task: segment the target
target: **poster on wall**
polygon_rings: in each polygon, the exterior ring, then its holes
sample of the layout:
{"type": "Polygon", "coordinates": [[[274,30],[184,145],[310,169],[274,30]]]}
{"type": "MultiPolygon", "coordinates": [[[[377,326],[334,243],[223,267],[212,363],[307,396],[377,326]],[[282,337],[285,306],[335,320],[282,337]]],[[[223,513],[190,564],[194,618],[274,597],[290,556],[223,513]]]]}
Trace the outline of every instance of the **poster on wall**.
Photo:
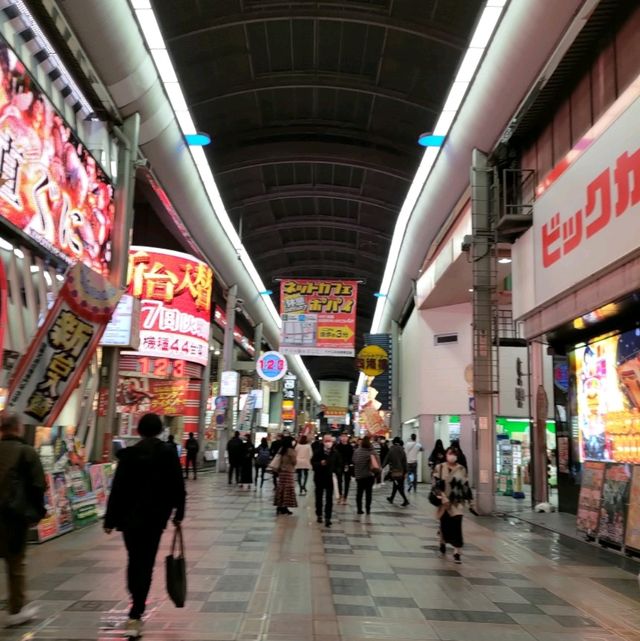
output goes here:
{"type": "Polygon", "coordinates": [[[94,522],[97,520],[98,516],[96,497],[91,488],[91,479],[87,470],[74,467],[69,467],[65,473],[65,478],[67,486],[67,495],[71,504],[72,518],[74,527],[79,528],[94,522]]]}
{"type": "Polygon", "coordinates": [[[184,414],[189,380],[185,379],[164,380],[130,376],[124,376],[119,378],[116,400],[116,412],[137,415],[149,412],[155,413],[162,416],[167,415],[175,416],[184,414]]]}
{"type": "Polygon", "coordinates": [[[575,350],[573,357],[575,371],[581,460],[596,460],[633,463],[640,462],[640,329],[635,329],[619,335],[597,340],[575,350]]]}
{"type": "Polygon", "coordinates": [[[59,534],[64,534],[74,529],[71,503],[67,491],[67,486],[64,472],[57,472],[52,474],[53,488],[56,520],[59,534]]]}
{"type": "Polygon", "coordinates": [[[626,524],[625,545],[636,550],[640,550],[640,466],[634,466],[633,470],[629,496],[629,504],[626,524]]]}
{"type": "Polygon", "coordinates": [[[140,321],[140,345],[136,355],[185,360],[206,366],[209,356],[210,313],[213,282],[213,272],[207,264],[188,254],[169,250],[140,246],[131,246],[129,256],[128,293],[141,300],[140,321]]]}
{"type": "Polygon", "coordinates": [[[582,481],[579,496],[576,523],[577,530],[594,535],[598,531],[602,493],[604,479],[605,463],[589,461],[583,464],[582,475],[582,481]]]}
{"type": "Polygon", "coordinates": [[[282,279],[280,289],[280,308],[282,323],[280,350],[283,354],[354,357],[355,353],[357,290],[358,285],[356,281],[299,279],[282,279]]]}
{"type": "Polygon", "coordinates": [[[68,272],[60,293],[26,352],[18,362],[8,395],[8,407],[10,411],[23,414],[29,423],[46,426],[52,425],[77,385],[96,349],[105,327],[122,293],[104,278],[81,263],[77,263],[68,272]]]}
{"type": "Polygon", "coordinates": [[[105,515],[107,502],[107,494],[104,481],[104,476],[102,468],[104,466],[99,464],[94,464],[89,467],[89,471],[91,484],[91,488],[96,500],[96,508],[98,516],[101,517],[105,515]]]}
{"type": "Polygon", "coordinates": [[[0,88],[0,216],[31,237],[49,251],[70,263],[81,262],[105,276],[109,269],[110,249],[115,211],[112,186],[94,158],[77,138],[46,96],[40,91],[34,79],[4,41],[0,40],[0,58],[3,62],[0,88]]]}
{"type": "Polygon", "coordinates": [[[599,539],[613,544],[622,546],[624,542],[625,520],[631,478],[632,466],[625,464],[607,464],[605,471],[598,534],[599,539]]]}
{"type": "Polygon", "coordinates": [[[38,541],[42,542],[51,539],[58,535],[58,526],[55,509],[53,479],[51,473],[45,474],[46,488],[44,496],[44,500],[46,512],[46,516],[38,523],[37,527],[38,541]]]}

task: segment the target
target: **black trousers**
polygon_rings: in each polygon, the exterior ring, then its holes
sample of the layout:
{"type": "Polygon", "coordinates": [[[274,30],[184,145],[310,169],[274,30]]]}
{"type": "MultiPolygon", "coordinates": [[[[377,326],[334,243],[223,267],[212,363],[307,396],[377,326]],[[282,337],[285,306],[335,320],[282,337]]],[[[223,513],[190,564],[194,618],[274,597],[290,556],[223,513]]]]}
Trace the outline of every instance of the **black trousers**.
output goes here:
{"type": "Polygon", "coordinates": [[[146,602],[151,585],[154,566],[157,553],[163,530],[157,527],[153,528],[141,528],[124,531],[123,536],[128,554],[127,579],[127,587],[132,599],[132,605],[129,615],[130,619],[141,619],[146,607],[146,602]]]}
{"type": "Polygon", "coordinates": [[[258,486],[258,485],[262,488],[264,484],[264,481],[266,466],[260,465],[261,466],[256,466],[255,471],[255,485],[258,486]],[[260,483],[257,482],[260,477],[260,483]]]}
{"type": "Polygon", "coordinates": [[[241,472],[241,466],[242,468],[241,462],[235,461],[229,461],[228,476],[228,483],[232,485],[234,473],[235,471],[235,480],[236,484],[240,484],[241,472]]]}
{"type": "Polygon", "coordinates": [[[372,496],[372,492],[375,479],[372,475],[371,477],[356,480],[357,484],[357,491],[356,500],[357,510],[360,514],[362,511],[362,501],[364,495],[365,499],[366,513],[369,514],[371,510],[372,496]]]}
{"type": "Polygon", "coordinates": [[[337,474],[339,492],[341,497],[347,498],[349,490],[351,478],[351,475],[349,471],[345,471],[343,470],[337,474]]]}
{"type": "Polygon", "coordinates": [[[188,478],[190,465],[193,470],[193,475],[194,479],[197,478],[197,473],[196,456],[187,456],[185,464],[185,478],[188,478]]]}
{"type": "Polygon", "coordinates": [[[398,492],[405,502],[408,502],[408,500],[405,493],[404,486],[405,481],[404,477],[396,478],[392,477],[393,487],[391,495],[391,501],[393,501],[398,492]]]}
{"type": "Polygon", "coordinates": [[[322,518],[323,514],[323,502],[324,504],[324,518],[326,522],[331,522],[333,507],[333,496],[334,492],[333,481],[331,478],[327,480],[315,482],[316,517],[322,518]]]}
{"type": "Polygon", "coordinates": [[[298,483],[300,491],[306,490],[306,486],[308,481],[309,469],[298,469],[297,472],[298,483]]]}

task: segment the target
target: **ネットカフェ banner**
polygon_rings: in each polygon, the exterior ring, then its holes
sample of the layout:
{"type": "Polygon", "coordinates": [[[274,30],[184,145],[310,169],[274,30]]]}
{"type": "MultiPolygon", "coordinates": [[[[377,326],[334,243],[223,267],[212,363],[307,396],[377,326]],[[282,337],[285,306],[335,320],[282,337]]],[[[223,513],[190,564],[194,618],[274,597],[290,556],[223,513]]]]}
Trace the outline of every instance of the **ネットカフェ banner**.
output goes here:
{"type": "Polygon", "coordinates": [[[53,425],[69,397],[76,387],[98,345],[99,341],[123,291],[111,285],[103,276],[80,263],[76,263],[69,271],[57,299],[32,341],[28,350],[18,363],[9,389],[7,406],[10,411],[23,414],[28,422],[46,426],[53,425]]]}
{"type": "Polygon", "coordinates": [[[357,281],[329,279],[282,279],[280,291],[280,309],[282,324],[280,350],[283,354],[351,357],[355,355],[356,316],[357,298],[357,281]]]}

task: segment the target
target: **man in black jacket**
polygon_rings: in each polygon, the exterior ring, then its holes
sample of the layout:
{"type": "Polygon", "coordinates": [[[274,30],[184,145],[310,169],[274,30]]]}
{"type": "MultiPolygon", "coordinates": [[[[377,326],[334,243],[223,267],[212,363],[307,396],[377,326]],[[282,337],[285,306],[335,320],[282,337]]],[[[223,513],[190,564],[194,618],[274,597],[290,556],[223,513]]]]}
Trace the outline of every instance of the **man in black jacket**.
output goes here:
{"type": "Polygon", "coordinates": [[[234,437],[230,439],[227,445],[228,465],[228,484],[231,485],[235,470],[235,476],[236,484],[240,484],[240,479],[243,456],[243,445],[239,430],[234,432],[234,437]]]}
{"type": "Polygon", "coordinates": [[[14,414],[0,414],[0,557],[4,557],[6,563],[9,592],[7,626],[17,626],[28,622],[36,616],[37,608],[32,605],[26,605],[25,562],[28,528],[40,520],[46,513],[44,505],[45,477],[41,463],[37,453],[33,448],[25,444],[22,438],[24,429],[19,417],[14,414]],[[21,502],[16,501],[16,483],[21,483],[24,490],[21,502]]]}
{"type": "Polygon", "coordinates": [[[353,447],[349,441],[349,435],[346,433],[342,433],[339,438],[339,442],[335,446],[341,457],[343,465],[337,474],[338,482],[338,487],[340,495],[338,502],[346,504],[352,475],[353,447]]]}
{"type": "Polygon", "coordinates": [[[109,534],[115,529],[122,531],[128,554],[127,582],[132,601],[126,632],[127,636],[138,639],[142,633],[142,619],[152,579],[153,569],[161,536],[174,509],[173,525],[179,526],[184,517],[186,493],[180,463],[175,450],[158,438],[163,429],[162,421],[157,414],[146,414],[139,420],[138,431],[142,439],[134,446],[123,449],[118,453],[119,462],[113,482],[104,522],[105,533],[109,534]]]}
{"type": "Polygon", "coordinates": [[[324,515],[326,527],[331,527],[334,488],[333,481],[333,475],[340,472],[342,465],[342,459],[334,444],[334,438],[329,434],[325,434],[321,442],[315,442],[312,448],[313,452],[311,462],[314,473],[316,508],[317,521],[322,524],[323,510],[324,501],[324,515]]]}

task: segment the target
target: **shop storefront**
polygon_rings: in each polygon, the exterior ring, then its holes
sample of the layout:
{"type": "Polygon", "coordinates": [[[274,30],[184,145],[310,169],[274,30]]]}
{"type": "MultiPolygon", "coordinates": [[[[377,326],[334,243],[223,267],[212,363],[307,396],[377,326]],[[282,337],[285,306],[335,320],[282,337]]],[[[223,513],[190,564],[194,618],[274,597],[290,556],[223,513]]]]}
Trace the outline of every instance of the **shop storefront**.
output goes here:
{"type": "Polygon", "coordinates": [[[517,241],[514,250],[514,305],[519,311],[527,338],[542,337],[553,355],[553,404],[556,425],[555,448],[560,510],[577,514],[577,527],[604,543],[639,550],[640,514],[629,498],[637,495],[640,484],[640,381],[640,161],[640,77],[610,107],[566,157],[539,186],[539,195],[535,204],[533,228],[517,241]]]}

